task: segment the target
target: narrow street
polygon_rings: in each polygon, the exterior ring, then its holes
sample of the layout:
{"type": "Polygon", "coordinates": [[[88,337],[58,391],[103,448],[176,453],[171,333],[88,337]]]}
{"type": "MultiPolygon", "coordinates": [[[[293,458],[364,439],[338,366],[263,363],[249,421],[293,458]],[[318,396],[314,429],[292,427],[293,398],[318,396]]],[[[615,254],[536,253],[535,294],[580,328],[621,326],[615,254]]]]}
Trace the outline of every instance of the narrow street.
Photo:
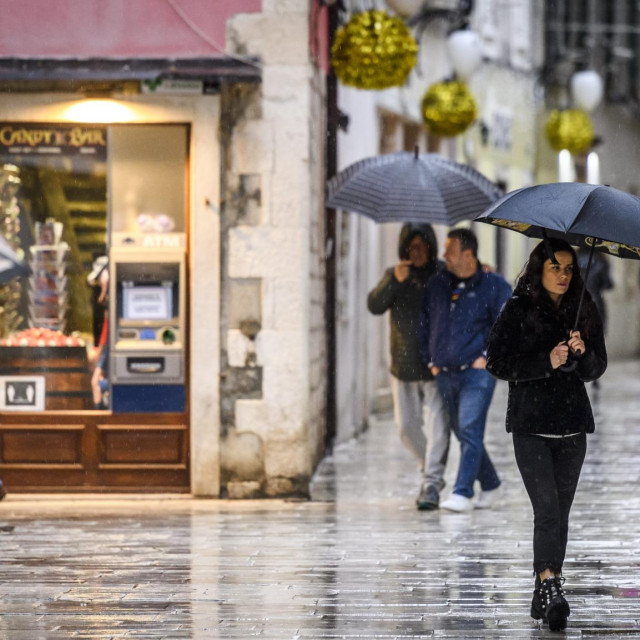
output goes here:
{"type": "MultiPolygon", "coordinates": [[[[461,515],[444,512],[417,512],[414,504],[419,482],[417,470],[386,415],[357,440],[339,445],[315,475],[312,501],[211,501],[179,496],[146,497],[9,495],[0,505],[0,639],[9,640],[76,638],[269,638],[278,640],[324,638],[529,638],[560,637],[531,622],[529,607],[532,586],[531,555],[532,515],[503,425],[506,386],[500,382],[491,410],[486,442],[504,482],[503,499],[494,510],[461,515]]],[[[640,362],[611,363],[599,390],[597,433],[590,438],[587,459],[572,514],[565,587],[572,610],[566,638],[640,638],[640,362]]],[[[458,445],[454,442],[447,475],[449,488],[456,470],[458,445]]]]}

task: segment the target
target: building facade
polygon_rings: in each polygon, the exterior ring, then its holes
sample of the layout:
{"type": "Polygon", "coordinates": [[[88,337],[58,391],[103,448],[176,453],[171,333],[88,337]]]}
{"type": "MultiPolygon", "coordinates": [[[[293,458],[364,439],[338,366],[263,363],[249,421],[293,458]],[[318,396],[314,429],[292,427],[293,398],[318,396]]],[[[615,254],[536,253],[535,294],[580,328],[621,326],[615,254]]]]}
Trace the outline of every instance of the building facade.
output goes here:
{"type": "Polygon", "coordinates": [[[13,314],[3,327],[3,388],[12,389],[13,404],[5,402],[0,432],[0,477],[12,491],[183,491],[199,496],[251,497],[305,495],[313,469],[325,450],[326,356],[324,293],[325,72],[326,12],[318,3],[248,0],[210,4],[190,0],[45,3],[27,0],[3,23],[0,50],[0,120],[7,144],[2,147],[5,234],[30,266],[32,276],[3,284],[3,307],[13,314]],[[86,282],[103,255],[109,262],[108,304],[98,304],[99,284],[86,282]],[[91,379],[97,352],[109,351],[97,404],[91,379]],[[17,376],[21,356],[33,365],[28,379],[17,376]],[[105,342],[99,336],[106,317],[105,342]],[[73,390],[61,386],[73,379],[73,390]]]}
{"type": "MultiPolygon", "coordinates": [[[[545,122],[551,109],[571,106],[569,88],[571,73],[588,67],[599,71],[605,79],[605,100],[591,115],[600,144],[593,147],[600,159],[600,182],[633,193],[637,193],[636,166],[638,125],[637,106],[636,40],[638,12],[629,5],[619,1],[607,7],[602,3],[561,2],[545,3],[538,0],[477,0],[467,15],[469,25],[480,37],[483,61],[468,81],[478,107],[478,119],[466,132],[452,139],[434,139],[422,128],[419,100],[430,84],[452,76],[453,70],[445,49],[449,31],[460,26],[460,15],[470,3],[442,0],[419,2],[391,0],[385,4],[388,11],[405,10],[406,19],[413,23],[420,49],[418,65],[402,88],[376,92],[339,87],[339,107],[349,118],[348,130],[339,134],[340,168],[365,157],[398,150],[413,150],[415,144],[472,166],[508,190],[565,179],[559,172],[559,154],[552,150],[545,134],[545,122]]],[[[342,213],[338,227],[339,268],[337,316],[338,350],[338,439],[347,439],[364,427],[375,409],[389,408],[388,317],[372,317],[366,311],[366,296],[388,266],[396,263],[399,225],[376,225],[356,214],[342,213]]],[[[608,351],[611,357],[635,357],[640,349],[640,304],[637,261],[608,259],[615,288],[604,293],[609,309],[608,351]]],[[[535,243],[520,234],[475,223],[482,261],[495,267],[513,284],[535,243]]],[[[572,158],[573,180],[585,158],[572,158]]],[[[447,230],[435,228],[441,244],[447,230]]]]}

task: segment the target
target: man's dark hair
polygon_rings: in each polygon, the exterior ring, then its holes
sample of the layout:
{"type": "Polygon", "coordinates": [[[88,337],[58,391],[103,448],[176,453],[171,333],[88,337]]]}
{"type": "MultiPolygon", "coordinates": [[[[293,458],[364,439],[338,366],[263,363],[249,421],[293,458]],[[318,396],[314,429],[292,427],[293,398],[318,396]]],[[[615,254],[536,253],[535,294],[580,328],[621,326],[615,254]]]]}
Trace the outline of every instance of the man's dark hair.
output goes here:
{"type": "Polygon", "coordinates": [[[452,230],[448,234],[448,238],[454,239],[458,239],[460,243],[461,251],[471,250],[473,257],[477,259],[478,245],[477,237],[475,235],[470,229],[464,228],[457,228],[452,230]]]}

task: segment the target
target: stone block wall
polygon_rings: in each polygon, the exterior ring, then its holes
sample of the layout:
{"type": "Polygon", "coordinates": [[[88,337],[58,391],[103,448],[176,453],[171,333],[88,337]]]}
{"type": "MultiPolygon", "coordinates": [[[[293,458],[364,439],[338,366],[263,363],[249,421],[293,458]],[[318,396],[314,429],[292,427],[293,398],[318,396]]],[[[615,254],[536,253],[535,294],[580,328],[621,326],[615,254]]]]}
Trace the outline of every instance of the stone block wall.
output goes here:
{"type": "Polygon", "coordinates": [[[323,216],[325,103],[323,77],[309,58],[307,2],[264,1],[262,14],[236,15],[226,26],[233,53],[260,57],[262,84],[252,89],[224,88],[221,130],[223,157],[221,347],[221,480],[223,495],[237,498],[307,494],[311,474],[324,449],[325,373],[323,216]]]}

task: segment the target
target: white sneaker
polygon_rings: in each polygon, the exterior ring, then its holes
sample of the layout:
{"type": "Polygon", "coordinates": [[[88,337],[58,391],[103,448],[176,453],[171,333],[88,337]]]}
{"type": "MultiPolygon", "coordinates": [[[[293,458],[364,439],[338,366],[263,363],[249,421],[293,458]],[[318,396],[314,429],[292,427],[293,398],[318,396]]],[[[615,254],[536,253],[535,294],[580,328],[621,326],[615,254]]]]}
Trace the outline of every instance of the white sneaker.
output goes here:
{"type": "Polygon", "coordinates": [[[488,509],[492,507],[499,496],[500,492],[500,486],[492,490],[486,491],[481,491],[474,505],[476,509],[488,509]]]}
{"type": "Polygon", "coordinates": [[[440,504],[440,508],[459,513],[471,511],[473,510],[474,506],[470,498],[468,498],[459,494],[452,493],[447,500],[440,504]]]}

